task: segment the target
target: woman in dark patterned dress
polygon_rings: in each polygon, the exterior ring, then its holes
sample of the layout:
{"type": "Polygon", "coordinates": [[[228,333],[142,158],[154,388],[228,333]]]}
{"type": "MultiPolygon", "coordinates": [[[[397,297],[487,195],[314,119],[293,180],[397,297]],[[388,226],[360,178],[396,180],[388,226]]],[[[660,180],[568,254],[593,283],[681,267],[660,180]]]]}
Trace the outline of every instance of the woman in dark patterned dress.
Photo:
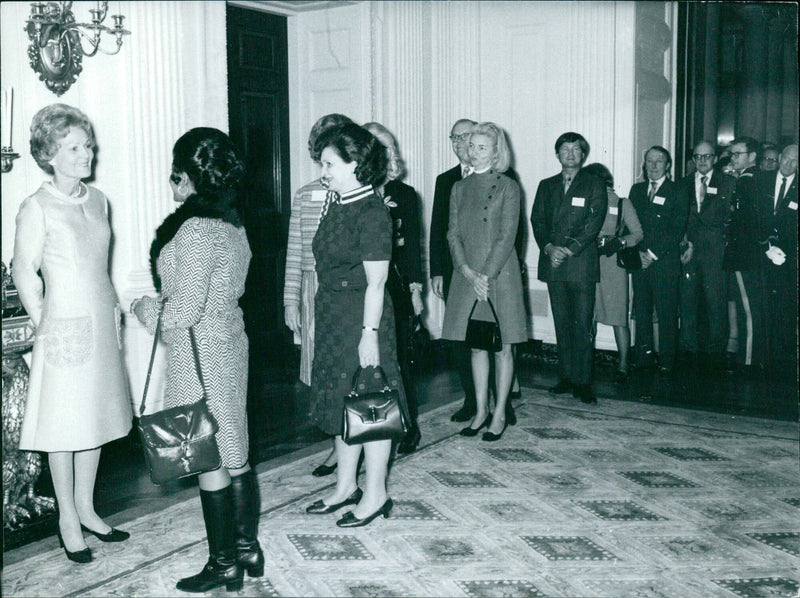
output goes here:
{"type": "Polygon", "coordinates": [[[180,207],[159,226],[151,250],[152,265],[157,268],[156,287],[161,279],[161,298],[143,297],[133,302],[130,309],[153,334],[160,314],[162,339],[169,346],[165,409],[195,401],[202,393],[191,346],[189,329],[194,328],[208,406],[219,426],[216,436],[222,468],[199,475],[200,497],[208,539],[210,557],[200,574],[179,580],[177,589],[189,592],[205,592],[224,585],[229,592],[243,587],[243,568],[251,576],[263,576],[264,558],[257,537],[260,506],[256,476],[248,461],[248,433],[246,409],[248,354],[248,341],[238,300],[243,294],[251,253],[239,209],[238,190],[244,177],[244,165],[229,137],[217,129],[202,127],[189,130],[174,145],[170,187],[180,207]]]}
{"type": "MultiPolygon", "coordinates": [[[[366,525],[380,515],[387,517],[394,503],[387,497],[386,480],[392,442],[388,440],[349,445],[342,440],[343,399],[351,390],[352,377],[357,367],[368,368],[381,366],[392,388],[397,388],[405,405],[405,396],[397,361],[394,314],[391,299],[384,289],[392,253],[392,222],[388,209],[372,188],[385,180],[387,165],[385,149],[367,130],[353,124],[326,131],[320,138],[322,177],[331,191],[339,194],[339,199],[333,200],[334,193],[329,194],[313,244],[319,286],[315,301],[315,347],[312,374],[312,421],[325,432],[334,436],[337,456],[337,485],[331,494],[309,506],[306,512],[314,514],[332,513],[347,505],[356,506],[336,522],[339,527],[354,527],[366,525]],[[366,468],[366,483],[363,493],[357,484],[357,468],[363,446],[366,468]]],[[[376,370],[368,369],[362,376],[362,382],[379,375],[376,370]]]]}

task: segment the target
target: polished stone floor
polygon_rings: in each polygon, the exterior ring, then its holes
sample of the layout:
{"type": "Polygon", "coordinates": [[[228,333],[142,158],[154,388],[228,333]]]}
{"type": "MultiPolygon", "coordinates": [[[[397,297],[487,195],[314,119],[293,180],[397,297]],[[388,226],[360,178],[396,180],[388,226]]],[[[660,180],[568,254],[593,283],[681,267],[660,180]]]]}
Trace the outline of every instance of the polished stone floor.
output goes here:
{"type": "MultiPolygon", "coordinates": [[[[524,388],[517,408],[519,420],[496,444],[457,435],[460,425],[448,421],[457,402],[450,401],[423,414],[423,444],[416,453],[395,460],[388,485],[395,504],[390,518],[377,520],[365,528],[342,530],[333,525],[337,516],[307,516],[303,507],[325,494],[334,480],[308,475],[326,453],[327,443],[319,443],[258,465],[262,507],[259,537],[268,559],[264,578],[246,580],[241,596],[641,596],[686,598],[746,596],[795,596],[800,586],[800,490],[797,423],[621,400],[603,400],[589,407],[572,398],[556,397],[541,389],[524,388]]],[[[85,566],[68,562],[52,537],[6,553],[2,584],[3,596],[175,596],[175,580],[200,568],[207,555],[197,491],[188,489],[176,493],[173,503],[152,512],[120,513],[111,518],[133,534],[123,544],[102,544],[89,536],[96,560],[85,566]]]]}

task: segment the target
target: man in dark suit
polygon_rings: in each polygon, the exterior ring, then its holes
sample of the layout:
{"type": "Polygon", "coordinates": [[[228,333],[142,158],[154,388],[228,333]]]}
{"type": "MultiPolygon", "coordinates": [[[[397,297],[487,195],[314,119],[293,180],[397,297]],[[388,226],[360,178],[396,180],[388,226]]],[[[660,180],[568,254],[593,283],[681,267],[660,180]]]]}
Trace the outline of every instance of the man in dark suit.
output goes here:
{"type": "Polygon", "coordinates": [[[756,163],[759,143],[751,137],[741,137],[731,141],[731,164],[738,175],[734,198],[729,241],[725,257],[725,265],[729,278],[729,295],[734,303],[729,322],[730,331],[726,357],[729,371],[733,371],[737,364],[760,369],[764,364],[766,349],[766,337],[764,317],[764,283],[758,235],[756,203],[757,192],[755,178],[758,168],[756,163]]]}
{"type": "Polygon", "coordinates": [[[654,366],[654,352],[653,307],[657,312],[659,327],[659,350],[660,374],[669,375],[674,365],[678,336],[678,319],[679,287],[681,274],[680,245],[686,230],[688,207],[686,198],[679,195],[677,185],[667,177],[672,164],[670,153],[662,146],[653,146],[646,152],[644,167],[645,181],[633,185],[628,196],[635,208],[643,230],[644,238],[638,245],[643,268],[633,272],[632,278],[634,298],[635,335],[639,366],[654,366]]]}
{"type": "Polygon", "coordinates": [[[767,342],[767,364],[772,372],[795,378],[797,371],[798,272],[797,268],[798,236],[797,145],[788,145],[780,154],[778,171],[758,173],[755,177],[756,185],[758,234],[765,282],[765,322],[767,342]]]}
{"type": "Polygon", "coordinates": [[[596,239],[605,217],[608,200],[604,183],[598,178],[580,169],[589,153],[589,144],[582,135],[572,132],[561,134],[555,144],[555,153],[562,167],[561,173],[540,181],[532,208],[531,219],[534,237],[539,247],[538,279],[547,283],[557,340],[559,371],[559,383],[549,390],[556,394],[571,392],[584,403],[597,402],[592,392],[593,319],[596,284],[599,280],[599,266],[596,239]]]}
{"type": "Polygon", "coordinates": [[[693,158],[696,171],[678,182],[678,192],[688,205],[688,219],[686,233],[687,250],[681,256],[684,274],[680,283],[680,343],[682,351],[695,356],[698,350],[698,303],[703,304],[705,318],[708,324],[708,333],[703,348],[711,366],[722,366],[728,331],[727,276],[723,268],[724,255],[731,214],[731,205],[736,179],[715,170],[716,157],[713,145],[707,141],[702,141],[694,147],[693,158]]]}
{"type": "MultiPolygon", "coordinates": [[[[453,271],[453,266],[447,236],[449,220],[450,196],[453,184],[472,173],[468,144],[471,132],[476,123],[468,119],[459,119],[452,127],[450,135],[453,150],[459,160],[459,164],[439,175],[436,180],[430,227],[429,263],[432,291],[446,302],[453,271]]],[[[463,422],[468,421],[476,414],[476,400],[471,368],[471,352],[464,342],[455,342],[453,346],[453,352],[465,397],[463,406],[451,417],[452,421],[463,422]]]]}

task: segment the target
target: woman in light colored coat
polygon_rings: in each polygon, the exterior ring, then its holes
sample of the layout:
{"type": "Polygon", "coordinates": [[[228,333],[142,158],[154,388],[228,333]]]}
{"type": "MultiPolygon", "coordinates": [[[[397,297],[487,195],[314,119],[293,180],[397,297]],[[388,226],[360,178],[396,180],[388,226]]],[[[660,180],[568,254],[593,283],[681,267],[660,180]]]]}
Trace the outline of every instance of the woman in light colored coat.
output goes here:
{"type": "Polygon", "coordinates": [[[474,173],[454,185],[451,194],[448,240],[455,268],[446,307],[442,338],[464,342],[470,312],[477,299],[473,319],[493,321],[489,299],[496,310],[502,337],[502,349],[494,355],[496,370],[496,407],[492,417],[488,412],[488,393],[489,361],[488,352],[472,349],[472,367],[476,393],[477,411],[470,424],[460,432],[465,436],[476,436],[481,428],[489,426],[482,438],[487,441],[499,440],[507,424],[505,407],[513,376],[513,357],[510,345],[527,341],[527,325],[523,301],[520,268],[514,245],[519,222],[520,192],[517,183],[503,174],[509,167],[510,153],[504,133],[495,123],[479,123],[470,135],[469,150],[474,173]]]}
{"type": "Polygon", "coordinates": [[[643,239],[642,228],[632,203],[626,198],[619,198],[614,191],[614,183],[612,174],[603,164],[595,163],[584,167],[584,169],[602,180],[606,185],[608,196],[608,207],[604,222],[598,236],[600,275],[600,280],[596,287],[596,293],[594,319],[596,323],[602,323],[613,327],[619,358],[615,381],[624,382],[628,376],[628,356],[631,342],[629,324],[629,279],[628,272],[617,264],[617,253],[619,249],[634,247],[643,239]],[[620,237],[615,236],[620,217],[625,224],[620,237]]]}

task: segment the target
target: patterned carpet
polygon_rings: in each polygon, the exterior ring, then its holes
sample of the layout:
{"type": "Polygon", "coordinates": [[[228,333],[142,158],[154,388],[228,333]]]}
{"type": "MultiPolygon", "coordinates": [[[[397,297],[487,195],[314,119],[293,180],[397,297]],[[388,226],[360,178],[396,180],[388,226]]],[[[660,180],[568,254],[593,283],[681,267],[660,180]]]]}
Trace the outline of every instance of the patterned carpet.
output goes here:
{"type": "MultiPolygon", "coordinates": [[[[800,487],[797,424],[606,400],[592,407],[525,388],[518,409],[519,422],[494,444],[457,436],[459,425],[448,422],[452,404],[422,416],[423,448],[396,461],[390,474],[390,493],[396,504],[389,519],[380,519],[365,528],[342,530],[333,525],[337,516],[307,516],[304,506],[323,496],[334,480],[313,478],[309,473],[324,457],[328,445],[319,445],[319,453],[280,465],[258,467],[263,509],[259,536],[268,561],[264,578],[246,580],[241,596],[412,596],[695,597],[796,597],[800,586],[800,487]]],[[[3,596],[174,596],[177,578],[198,572],[207,557],[199,501],[196,496],[167,509],[127,523],[132,539],[122,544],[105,544],[86,538],[96,557],[88,566],[68,562],[51,538],[42,542],[39,554],[3,568],[3,596]]]]}

